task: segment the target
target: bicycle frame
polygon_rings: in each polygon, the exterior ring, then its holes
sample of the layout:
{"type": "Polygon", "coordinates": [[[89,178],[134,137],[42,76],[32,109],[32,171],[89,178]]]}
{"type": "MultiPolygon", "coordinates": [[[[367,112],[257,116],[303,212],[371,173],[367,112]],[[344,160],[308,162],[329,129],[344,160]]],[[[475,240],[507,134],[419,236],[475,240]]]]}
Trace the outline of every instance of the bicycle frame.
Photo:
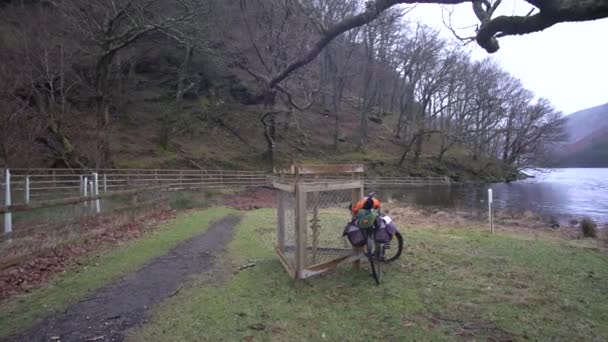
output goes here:
{"type": "Polygon", "coordinates": [[[374,227],[367,230],[363,230],[366,240],[365,250],[365,254],[369,260],[372,273],[377,285],[379,285],[381,281],[383,275],[383,271],[385,259],[384,257],[385,249],[386,244],[377,242],[375,238],[376,228],[374,227]]]}

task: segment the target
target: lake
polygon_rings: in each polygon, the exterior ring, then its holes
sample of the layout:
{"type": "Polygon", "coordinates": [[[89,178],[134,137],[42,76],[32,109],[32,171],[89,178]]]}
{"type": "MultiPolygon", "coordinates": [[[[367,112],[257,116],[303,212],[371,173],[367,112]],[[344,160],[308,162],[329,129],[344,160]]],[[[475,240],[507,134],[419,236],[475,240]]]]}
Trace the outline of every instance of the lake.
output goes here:
{"type": "Polygon", "coordinates": [[[492,187],[494,196],[494,207],[498,210],[521,211],[530,211],[565,222],[573,218],[580,220],[582,217],[589,216],[602,225],[608,224],[608,168],[564,168],[530,172],[535,178],[508,183],[501,183],[482,185],[439,186],[412,188],[387,188],[369,189],[365,191],[375,191],[377,196],[384,201],[416,205],[426,207],[433,206],[475,211],[487,210],[487,189],[492,187]]]}

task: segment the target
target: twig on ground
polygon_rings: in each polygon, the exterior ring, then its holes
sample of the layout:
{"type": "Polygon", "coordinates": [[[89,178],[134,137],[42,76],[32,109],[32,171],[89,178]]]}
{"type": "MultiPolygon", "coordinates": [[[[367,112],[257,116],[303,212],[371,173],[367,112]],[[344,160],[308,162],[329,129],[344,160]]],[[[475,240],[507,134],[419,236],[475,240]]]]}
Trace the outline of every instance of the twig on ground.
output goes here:
{"type": "Polygon", "coordinates": [[[79,303],[81,303],[91,301],[98,299],[98,297],[93,297],[85,299],[79,301],[79,303]]]}
{"type": "Polygon", "coordinates": [[[168,297],[172,297],[176,295],[183,287],[184,286],[180,286],[170,294],[169,295],[168,297]]]}
{"type": "Polygon", "coordinates": [[[239,271],[240,271],[251,268],[255,267],[256,263],[252,263],[254,262],[243,265],[239,267],[239,271]]]}

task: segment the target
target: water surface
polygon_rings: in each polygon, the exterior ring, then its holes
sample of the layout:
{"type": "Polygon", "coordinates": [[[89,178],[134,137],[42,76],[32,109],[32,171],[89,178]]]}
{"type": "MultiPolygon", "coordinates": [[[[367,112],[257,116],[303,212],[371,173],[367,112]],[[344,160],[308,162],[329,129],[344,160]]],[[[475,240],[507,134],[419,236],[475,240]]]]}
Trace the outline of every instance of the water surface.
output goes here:
{"type": "Polygon", "coordinates": [[[476,211],[487,210],[487,189],[492,187],[494,196],[494,205],[497,210],[524,211],[531,211],[549,217],[553,217],[563,222],[574,218],[579,220],[587,215],[602,224],[608,224],[608,168],[566,168],[531,172],[536,178],[508,183],[502,183],[483,185],[439,186],[412,188],[383,188],[373,189],[384,201],[397,202],[422,206],[436,206],[476,211]]]}

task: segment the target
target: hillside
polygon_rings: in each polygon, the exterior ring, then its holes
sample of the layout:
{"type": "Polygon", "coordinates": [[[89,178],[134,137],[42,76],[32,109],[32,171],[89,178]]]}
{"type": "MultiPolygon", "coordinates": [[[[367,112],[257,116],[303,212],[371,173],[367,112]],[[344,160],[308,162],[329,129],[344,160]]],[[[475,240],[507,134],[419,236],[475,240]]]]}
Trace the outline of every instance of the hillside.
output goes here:
{"type": "Polygon", "coordinates": [[[567,143],[559,148],[557,165],[565,167],[604,167],[608,166],[608,103],[599,106],[583,110],[572,114],[566,117],[565,132],[568,137],[567,143]]]}
{"type": "MultiPolygon", "coordinates": [[[[129,117],[118,121],[112,133],[112,149],[115,168],[188,168],[227,169],[256,169],[271,170],[266,155],[266,142],[261,118],[266,111],[258,106],[246,106],[235,101],[225,104],[220,111],[221,123],[215,121],[217,117],[211,116],[201,98],[193,98],[185,101],[184,111],[177,116],[178,126],[168,148],[159,147],[158,132],[161,128],[162,114],[156,114],[149,108],[169,106],[164,94],[167,90],[153,87],[154,74],[142,74],[138,82],[143,90],[135,93],[128,107],[129,117]]],[[[473,157],[468,147],[457,145],[449,150],[441,162],[436,159],[439,137],[435,135],[424,140],[421,159],[416,166],[412,165],[410,156],[402,167],[397,166],[403,146],[400,140],[393,137],[398,115],[387,113],[368,121],[371,140],[359,149],[357,142],[359,135],[360,115],[354,105],[355,99],[349,99],[340,114],[339,139],[338,150],[333,145],[333,133],[335,114],[317,105],[304,111],[292,111],[290,115],[281,115],[275,120],[282,128],[275,141],[276,163],[306,162],[313,163],[364,163],[369,174],[392,176],[402,175],[425,176],[447,176],[456,181],[501,181],[517,177],[517,171],[494,158],[473,157]]]]}
{"type": "Polygon", "coordinates": [[[326,27],[339,26],[343,18],[358,16],[364,2],[355,0],[330,8],[313,1],[308,12],[298,2],[270,0],[235,2],[216,0],[127,1],[112,7],[104,0],[79,1],[68,0],[49,6],[46,2],[10,1],[0,8],[0,15],[8,20],[0,22],[0,133],[0,166],[14,168],[48,167],[81,170],[117,167],[149,168],[268,169],[296,162],[365,163],[370,173],[384,175],[447,176],[456,181],[492,181],[516,179],[519,168],[526,168],[545,158],[547,148],[557,141],[561,116],[547,99],[537,99],[515,78],[490,59],[476,60],[426,25],[407,21],[398,9],[386,10],[369,25],[361,23],[327,41],[311,21],[326,27]]]}

